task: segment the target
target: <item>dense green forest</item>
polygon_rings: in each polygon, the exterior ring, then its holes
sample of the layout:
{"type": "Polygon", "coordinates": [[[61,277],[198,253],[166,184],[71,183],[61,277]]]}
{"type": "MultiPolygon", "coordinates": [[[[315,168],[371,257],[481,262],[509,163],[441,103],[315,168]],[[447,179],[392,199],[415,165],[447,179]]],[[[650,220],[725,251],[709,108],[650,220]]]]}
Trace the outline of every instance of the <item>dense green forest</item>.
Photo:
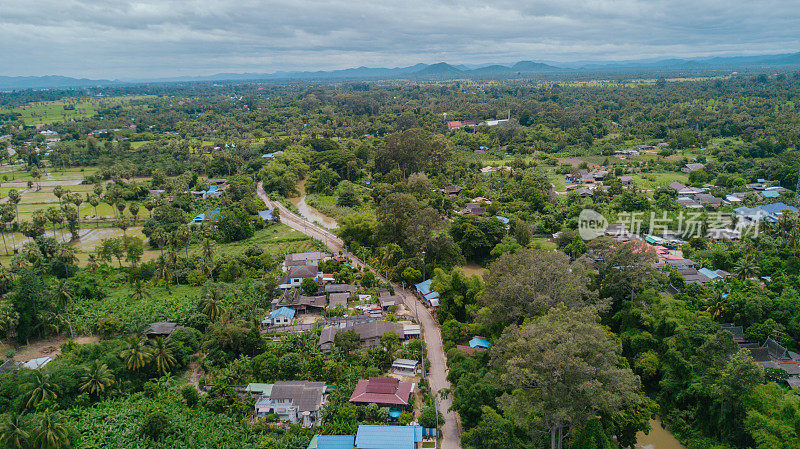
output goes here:
{"type": "Polygon", "coordinates": [[[434,396],[449,395],[462,424],[464,449],[631,447],[658,417],[687,448],[790,448],[800,446],[800,396],[789,387],[787,371],[756,365],[750,351],[719,324],[741,325],[744,341],[762,346],[768,339],[800,353],[800,217],[787,210],[777,220],[762,223],[757,234],[730,240],[705,238],[718,213],[731,214],[738,206],[799,205],[794,191],[800,170],[800,73],[700,79],[604,82],[353,82],[285,85],[268,83],[154,85],[81,90],[0,93],[0,144],[12,150],[2,156],[0,226],[5,252],[0,258],[0,331],[9,365],[46,338],[58,342],[60,355],[40,370],[16,369],[0,374],[0,448],[185,447],[306,448],[314,434],[353,434],[359,423],[389,423],[388,409],[350,404],[348,400],[358,380],[386,374],[395,358],[422,359],[425,343],[384,338],[378,348],[362,349],[340,337],[330,353],[317,348],[321,325],[279,336],[262,332],[261,321],[273,307],[285,254],[325,249],[325,244],[256,214],[266,208],[257,188],[299,214],[297,196],[320,213],[339,221],[335,231],[347,248],[378,273],[342,260],[328,260],[319,269],[371,296],[430,279],[441,300],[434,312],[442,333],[452,389],[437,393],[420,379],[420,401],[397,421],[435,427],[434,396]],[[684,213],[674,181],[726,198],[761,183],[783,190],[774,199],[751,192],[738,202],[695,209],[704,231],[669,250],[703,267],[731,274],[719,282],[693,283],[638,244],[601,237],[587,242],[578,233],[580,211],[592,208],[612,221],[635,212],[677,223],[684,213]],[[319,426],[309,429],[253,417],[253,398],[235,389],[250,382],[309,380],[335,385],[319,426]],[[603,188],[586,195],[564,181],[567,174],[607,170],[603,188]],[[148,323],[171,321],[183,326],[165,339],[142,338],[148,323]],[[475,335],[493,342],[487,351],[465,351],[463,347],[475,335]],[[221,197],[204,196],[217,183],[227,186],[221,197]],[[66,115],[39,124],[54,106],[66,115]],[[192,224],[193,218],[213,211],[218,219],[192,224]],[[448,130],[448,121],[473,122],[477,125],[448,130]],[[687,163],[703,164],[701,171],[682,172],[687,163]],[[481,214],[459,213],[479,202],[481,214]],[[498,127],[479,123],[509,118],[498,127]],[[643,145],[653,150],[622,154],[643,145]]]}

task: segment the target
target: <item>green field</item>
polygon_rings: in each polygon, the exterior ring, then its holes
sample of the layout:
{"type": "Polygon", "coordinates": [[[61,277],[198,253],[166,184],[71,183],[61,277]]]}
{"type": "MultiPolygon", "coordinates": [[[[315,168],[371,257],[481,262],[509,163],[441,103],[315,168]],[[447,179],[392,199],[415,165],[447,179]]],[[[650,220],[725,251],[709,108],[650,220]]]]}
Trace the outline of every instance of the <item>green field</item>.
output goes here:
{"type": "Polygon", "coordinates": [[[101,109],[119,105],[130,106],[132,101],[150,98],[152,96],[127,96],[123,97],[92,98],[80,99],[65,99],[56,101],[38,102],[12,109],[0,109],[0,113],[15,112],[21,114],[21,118],[26,125],[43,124],[48,124],[62,121],[83,119],[94,116],[101,109]]]}

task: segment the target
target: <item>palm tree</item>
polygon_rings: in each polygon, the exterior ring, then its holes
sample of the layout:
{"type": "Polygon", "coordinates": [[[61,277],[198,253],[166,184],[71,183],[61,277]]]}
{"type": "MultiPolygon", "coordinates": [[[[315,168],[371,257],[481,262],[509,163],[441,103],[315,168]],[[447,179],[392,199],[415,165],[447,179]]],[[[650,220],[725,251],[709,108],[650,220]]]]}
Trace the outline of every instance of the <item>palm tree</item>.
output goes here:
{"type": "MultiPolygon", "coordinates": [[[[12,188],[8,193],[8,201],[14,205],[14,218],[18,223],[18,204],[21,200],[21,196],[18,190],[12,188]]],[[[12,248],[16,246],[13,231],[12,233],[12,248]]]]}
{"type": "Polygon", "coordinates": [[[87,198],[86,201],[93,207],[94,213],[94,218],[96,222],[96,227],[99,228],[99,218],[98,216],[97,207],[100,203],[100,198],[96,195],[91,195],[87,194],[87,198]]]}
{"type": "Polygon", "coordinates": [[[132,299],[136,301],[140,301],[149,298],[150,294],[145,283],[138,279],[137,279],[132,286],[133,287],[130,295],[130,299],[132,299]]]}
{"type": "Polygon", "coordinates": [[[95,395],[102,393],[109,386],[114,383],[114,376],[109,370],[106,364],[100,364],[95,360],[91,366],[86,368],[86,372],[81,379],[83,383],[80,388],[81,391],[88,391],[90,394],[95,395]]]}
{"type": "Polygon", "coordinates": [[[742,257],[739,261],[734,268],[734,274],[736,274],[739,279],[745,279],[753,277],[757,275],[759,271],[759,267],[751,257],[742,257]]]}
{"type": "Polygon", "coordinates": [[[21,416],[16,414],[8,414],[0,425],[0,446],[12,449],[21,449],[28,446],[26,443],[30,436],[30,434],[26,428],[27,427],[21,416]]]}
{"type": "Polygon", "coordinates": [[[60,185],[58,185],[54,187],[53,191],[53,195],[56,196],[59,202],[59,206],[61,206],[62,202],[62,198],[66,192],[65,193],[65,189],[60,185]]]}
{"type": "Polygon", "coordinates": [[[139,370],[152,360],[153,355],[150,349],[147,345],[146,339],[132,336],[126,340],[127,345],[125,349],[120,353],[120,357],[128,370],[139,370]]]}
{"type": "MultiPolygon", "coordinates": [[[[58,304],[60,307],[66,310],[69,304],[73,303],[73,296],[71,291],[65,279],[63,279],[58,281],[56,285],[56,296],[58,304]]],[[[73,328],[72,330],[71,322],[67,318],[68,326],[69,324],[71,338],[74,338],[73,328]]],[[[67,312],[66,312],[68,317],[68,310],[67,312]]]]}
{"type": "Polygon", "coordinates": [[[158,371],[163,374],[167,372],[176,364],[176,360],[174,356],[172,344],[161,337],[157,337],[152,345],[152,350],[153,360],[158,371]]]}
{"type": "Polygon", "coordinates": [[[203,312],[208,316],[211,321],[215,321],[222,313],[222,303],[223,295],[221,291],[217,289],[208,289],[205,294],[200,303],[200,306],[203,312]]]}
{"type": "Polygon", "coordinates": [[[44,375],[41,371],[35,370],[33,373],[33,379],[29,382],[25,384],[25,389],[28,390],[28,394],[29,398],[26,404],[28,408],[33,407],[43,401],[50,400],[55,400],[57,397],[56,386],[49,381],[49,376],[44,375]]]}
{"type": "Polygon", "coordinates": [[[133,223],[135,227],[137,220],[140,209],[140,207],[138,203],[133,202],[129,204],[128,209],[133,218],[133,223]]]}
{"type": "Polygon", "coordinates": [[[39,415],[35,429],[35,435],[38,442],[38,446],[43,449],[60,449],[69,446],[68,432],[61,415],[48,410],[39,415]]]}

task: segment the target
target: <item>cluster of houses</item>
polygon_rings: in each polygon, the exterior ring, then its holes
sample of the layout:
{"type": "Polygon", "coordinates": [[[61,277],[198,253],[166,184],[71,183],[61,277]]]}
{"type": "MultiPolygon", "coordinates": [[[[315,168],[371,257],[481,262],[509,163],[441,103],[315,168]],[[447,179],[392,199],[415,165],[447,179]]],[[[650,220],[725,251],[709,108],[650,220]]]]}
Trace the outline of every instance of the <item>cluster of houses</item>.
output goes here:
{"type": "Polygon", "coordinates": [[[784,371],[789,377],[785,380],[792,389],[796,389],[800,388],[800,355],[789,350],[779,342],[769,336],[763,344],[747,342],[744,333],[743,327],[730,323],[730,324],[720,324],[721,329],[730,332],[739,347],[748,350],[756,363],[763,368],[769,368],[784,371]]]}
{"type": "MultiPolygon", "coordinates": [[[[323,406],[327,403],[328,397],[335,387],[322,382],[300,381],[278,381],[274,383],[250,383],[243,390],[255,398],[254,413],[257,418],[275,414],[279,420],[293,424],[299,424],[305,427],[310,427],[318,423],[323,406]]],[[[362,405],[374,404],[390,409],[390,418],[398,418],[402,412],[411,409],[411,399],[416,387],[416,383],[403,381],[393,377],[371,377],[359,380],[349,400],[351,404],[362,405]]],[[[412,375],[417,370],[413,367],[412,375]]]]}

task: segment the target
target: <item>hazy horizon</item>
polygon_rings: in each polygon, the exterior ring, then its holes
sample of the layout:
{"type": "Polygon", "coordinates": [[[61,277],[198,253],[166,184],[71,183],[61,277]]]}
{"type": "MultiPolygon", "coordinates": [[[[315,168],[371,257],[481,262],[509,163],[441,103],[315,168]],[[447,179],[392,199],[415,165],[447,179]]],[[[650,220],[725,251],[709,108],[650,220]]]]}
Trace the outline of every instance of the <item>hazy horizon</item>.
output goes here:
{"type": "Polygon", "coordinates": [[[122,1],[112,5],[94,0],[16,2],[0,0],[0,55],[6,63],[0,75],[11,76],[55,75],[101,79],[145,79],[227,73],[334,70],[356,67],[400,67],[421,63],[480,64],[526,60],[560,62],[627,60],[792,53],[800,47],[800,14],[795,7],[778,1],[759,1],[735,6],[718,0],[660,2],[637,0],[580,2],[576,0],[519,2],[499,1],[464,5],[449,1],[386,3],[301,0],[290,5],[272,1],[122,1]]]}

